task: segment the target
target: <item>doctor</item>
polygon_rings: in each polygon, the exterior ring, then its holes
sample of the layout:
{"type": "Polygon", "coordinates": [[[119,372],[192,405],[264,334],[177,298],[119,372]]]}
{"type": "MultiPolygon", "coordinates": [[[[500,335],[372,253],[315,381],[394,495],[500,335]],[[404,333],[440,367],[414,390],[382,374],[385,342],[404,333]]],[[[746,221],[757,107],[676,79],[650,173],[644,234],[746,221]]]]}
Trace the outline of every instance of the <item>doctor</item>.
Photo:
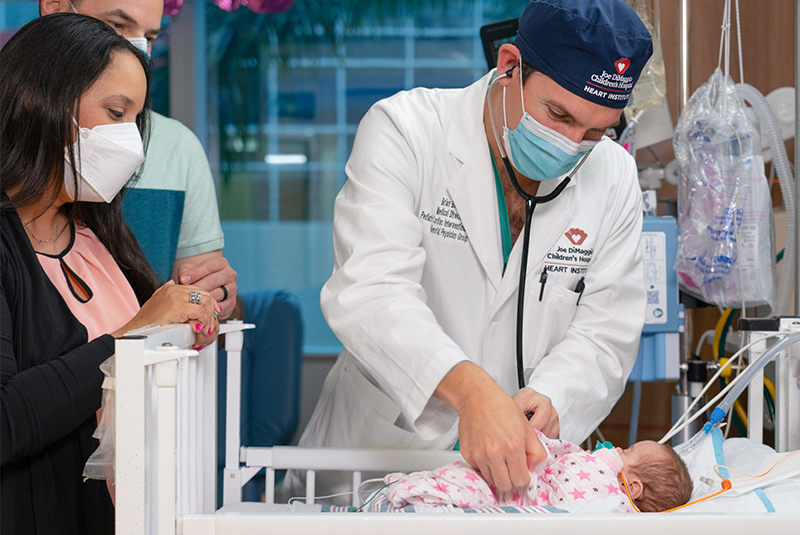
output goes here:
{"type": "MultiPolygon", "coordinates": [[[[541,429],[546,435],[580,443],[608,414],[621,395],[635,358],[646,305],[639,241],[642,222],[641,199],[634,159],[602,134],[617,122],[652,48],[650,36],[642,21],[623,0],[531,0],[522,14],[515,43],[501,46],[496,70],[465,89],[441,90],[413,89],[377,103],[361,121],[347,169],[348,180],[336,200],[334,220],[335,270],[320,294],[324,316],[345,347],[328,377],[315,411],[301,439],[300,446],[451,449],[459,438],[462,456],[502,492],[529,484],[529,468],[545,456],[532,428],[541,429]],[[523,190],[541,196],[551,193],[567,174],[572,179],[556,199],[538,206],[532,220],[524,319],[524,388],[519,390],[515,363],[516,309],[525,205],[510,183],[495,136],[495,128],[523,190]]],[[[333,490],[334,478],[318,479],[318,491],[333,490]]],[[[292,473],[286,483],[295,493],[301,479],[292,473]]]]}

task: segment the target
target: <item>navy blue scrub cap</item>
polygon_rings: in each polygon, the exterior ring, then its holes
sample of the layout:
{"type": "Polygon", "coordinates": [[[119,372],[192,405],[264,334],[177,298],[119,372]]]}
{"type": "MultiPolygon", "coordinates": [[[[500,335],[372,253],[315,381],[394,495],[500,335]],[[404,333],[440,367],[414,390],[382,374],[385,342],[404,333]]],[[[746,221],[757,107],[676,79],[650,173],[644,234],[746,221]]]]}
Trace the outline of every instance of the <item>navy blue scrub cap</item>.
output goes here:
{"type": "Polygon", "coordinates": [[[562,87],[587,100],[610,108],[625,108],[632,90],[653,50],[650,33],[635,11],[623,0],[530,0],[519,19],[519,28],[514,44],[519,49],[523,59],[533,67],[551,78],[562,87]]]}

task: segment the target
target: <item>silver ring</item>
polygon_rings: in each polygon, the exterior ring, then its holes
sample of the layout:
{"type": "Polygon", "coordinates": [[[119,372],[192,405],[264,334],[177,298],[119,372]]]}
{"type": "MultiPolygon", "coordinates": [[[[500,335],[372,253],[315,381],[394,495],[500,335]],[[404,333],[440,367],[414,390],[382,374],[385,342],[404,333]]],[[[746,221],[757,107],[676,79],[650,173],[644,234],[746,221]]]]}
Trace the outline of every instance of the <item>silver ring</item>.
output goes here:
{"type": "Polygon", "coordinates": [[[195,290],[191,290],[189,296],[189,302],[193,304],[199,305],[201,304],[202,296],[201,292],[195,290]]]}
{"type": "Polygon", "coordinates": [[[214,317],[217,322],[219,321],[219,313],[218,311],[214,311],[214,317]]]}

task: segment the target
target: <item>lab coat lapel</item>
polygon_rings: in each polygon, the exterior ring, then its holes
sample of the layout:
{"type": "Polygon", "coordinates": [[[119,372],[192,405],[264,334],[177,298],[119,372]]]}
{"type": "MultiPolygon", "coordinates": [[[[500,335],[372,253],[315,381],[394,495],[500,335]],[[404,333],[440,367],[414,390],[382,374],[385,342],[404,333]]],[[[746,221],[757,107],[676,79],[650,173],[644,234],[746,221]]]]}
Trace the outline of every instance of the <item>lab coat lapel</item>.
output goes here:
{"type": "MultiPolygon", "coordinates": [[[[572,218],[570,198],[573,190],[574,181],[555,199],[549,203],[538,205],[533,212],[528,259],[526,287],[531,288],[538,286],[541,269],[540,263],[545,259],[546,254],[554,248],[557,241],[566,231],[572,218]]],[[[516,292],[519,285],[520,266],[521,262],[524,231],[523,229],[516,241],[511,252],[505,274],[502,279],[495,301],[492,306],[490,317],[494,315],[506,300],[513,296],[516,298],[516,292]]],[[[537,194],[541,196],[549,194],[561,180],[554,180],[542,183],[537,194]]],[[[526,299],[535,294],[529,290],[526,294],[526,299]]]]}
{"type": "Polygon", "coordinates": [[[488,75],[464,90],[454,109],[447,134],[447,143],[452,155],[463,163],[462,167],[454,176],[448,186],[448,192],[458,211],[472,247],[495,290],[500,286],[502,274],[502,246],[500,238],[497,201],[488,142],[484,133],[483,118],[483,106],[489,79],[488,75]]]}

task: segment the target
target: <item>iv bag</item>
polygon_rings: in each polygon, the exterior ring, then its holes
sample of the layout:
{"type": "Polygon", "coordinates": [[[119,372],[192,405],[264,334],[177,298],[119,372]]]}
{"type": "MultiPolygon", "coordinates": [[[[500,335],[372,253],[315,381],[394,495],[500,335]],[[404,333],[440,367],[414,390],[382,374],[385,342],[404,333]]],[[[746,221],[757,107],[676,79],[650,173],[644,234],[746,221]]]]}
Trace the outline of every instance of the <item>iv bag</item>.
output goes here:
{"type": "Polygon", "coordinates": [[[771,232],[771,199],[765,175],[759,134],[745,112],[744,102],[738,98],[733,80],[717,68],[709,80],[694,93],[680,117],[673,138],[673,146],[680,170],[679,188],[679,245],[675,265],[681,289],[709,303],[732,308],[766,305],[772,306],[774,299],[775,255],[771,232]]]}
{"type": "Polygon", "coordinates": [[[633,90],[628,108],[637,111],[654,106],[663,107],[665,101],[666,89],[665,68],[660,38],[659,4],[658,0],[626,0],[641,19],[650,33],[653,46],[653,54],[645,65],[633,90]]]}

